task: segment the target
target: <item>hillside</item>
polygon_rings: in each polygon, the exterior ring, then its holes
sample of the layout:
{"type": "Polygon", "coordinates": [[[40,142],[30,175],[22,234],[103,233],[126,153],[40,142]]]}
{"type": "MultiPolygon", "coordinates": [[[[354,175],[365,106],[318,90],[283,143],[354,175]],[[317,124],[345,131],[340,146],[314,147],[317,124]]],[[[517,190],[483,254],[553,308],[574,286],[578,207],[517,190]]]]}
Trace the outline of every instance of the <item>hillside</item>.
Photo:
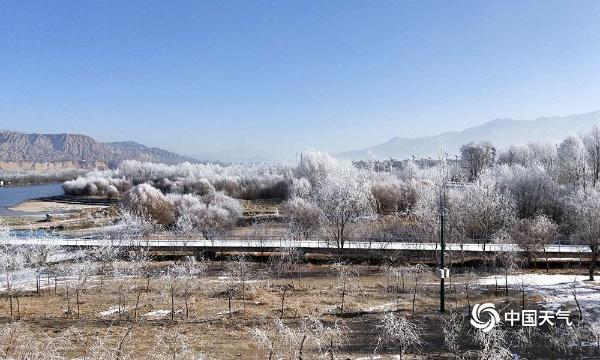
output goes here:
{"type": "Polygon", "coordinates": [[[391,158],[403,159],[408,158],[413,155],[417,157],[435,157],[439,155],[441,148],[450,154],[458,154],[461,145],[471,141],[477,141],[486,140],[490,141],[500,148],[535,141],[557,142],[569,134],[587,132],[595,125],[600,124],[600,110],[589,113],[559,117],[545,117],[534,120],[498,119],[460,131],[447,132],[438,135],[418,138],[395,137],[384,143],[358,150],[349,151],[338,154],[339,157],[355,160],[366,159],[372,154],[379,159],[391,158]]]}
{"type": "Polygon", "coordinates": [[[120,159],[124,160],[129,159],[133,159],[143,161],[160,163],[173,164],[184,162],[186,161],[191,162],[196,162],[196,160],[173,153],[159,148],[146,146],[132,141],[127,141],[123,142],[116,142],[104,143],[104,145],[114,152],[119,154],[120,159]]]}
{"type": "Polygon", "coordinates": [[[166,163],[171,164],[194,160],[168,151],[156,148],[150,148],[134,142],[101,143],[89,136],[77,134],[28,134],[11,131],[0,131],[0,162],[56,163],[73,162],[102,162],[112,166],[124,160],[130,159],[135,160],[166,163]]]}

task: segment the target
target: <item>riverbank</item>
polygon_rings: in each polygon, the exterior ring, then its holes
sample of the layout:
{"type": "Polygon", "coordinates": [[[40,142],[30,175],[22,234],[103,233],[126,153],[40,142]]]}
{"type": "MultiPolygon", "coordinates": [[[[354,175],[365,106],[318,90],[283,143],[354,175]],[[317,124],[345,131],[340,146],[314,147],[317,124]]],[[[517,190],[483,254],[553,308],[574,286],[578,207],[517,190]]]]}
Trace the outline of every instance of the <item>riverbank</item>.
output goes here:
{"type": "Polygon", "coordinates": [[[108,207],[116,203],[116,200],[92,198],[83,198],[64,195],[55,196],[39,198],[28,200],[13,206],[8,207],[8,210],[23,213],[42,213],[65,214],[79,211],[87,209],[100,209],[108,207]]]}
{"type": "MultiPolygon", "coordinates": [[[[41,189],[25,187],[19,189],[13,188],[14,192],[5,192],[8,196],[3,199],[3,204],[10,204],[0,207],[0,221],[11,230],[46,230],[50,229],[57,230],[67,230],[101,226],[111,222],[115,216],[116,200],[59,195],[51,196],[57,192],[57,186],[51,188],[41,189]],[[51,195],[31,198],[27,195],[39,193],[51,195]],[[19,202],[15,200],[24,200],[19,202]]],[[[63,188],[58,188],[61,194],[63,188]]]]}

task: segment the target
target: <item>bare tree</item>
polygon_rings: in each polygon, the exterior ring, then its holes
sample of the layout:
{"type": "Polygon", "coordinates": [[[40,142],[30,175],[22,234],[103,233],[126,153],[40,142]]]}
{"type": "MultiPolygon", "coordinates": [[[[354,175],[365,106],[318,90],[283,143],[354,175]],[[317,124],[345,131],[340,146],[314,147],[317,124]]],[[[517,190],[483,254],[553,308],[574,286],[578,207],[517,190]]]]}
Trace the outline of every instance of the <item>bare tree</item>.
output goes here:
{"type": "Polygon", "coordinates": [[[371,190],[375,203],[376,213],[385,215],[397,213],[404,213],[412,209],[416,201],[416,189],[412,186],[399,180],[389,180],[385,181],[380,181],[373,183],[371,190]]]}

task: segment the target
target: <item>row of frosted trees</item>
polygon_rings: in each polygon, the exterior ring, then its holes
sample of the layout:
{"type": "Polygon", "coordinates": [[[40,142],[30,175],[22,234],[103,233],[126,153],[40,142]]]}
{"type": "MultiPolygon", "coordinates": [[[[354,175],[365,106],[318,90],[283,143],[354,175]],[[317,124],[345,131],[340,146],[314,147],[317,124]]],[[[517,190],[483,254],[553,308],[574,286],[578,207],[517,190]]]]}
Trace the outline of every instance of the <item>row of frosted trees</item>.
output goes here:
{"type": "Polygon", "coordinates": [[[65,184],[66,191],[72,188],[94,191],[108,187],[121,196],[124,212],[147,221],[149,232],[159,228],[186,234],[200,234],[207,239],[226,235],[228,230],[235,226],[243,211],[240,201],[244,196],[240,187],[268,196],[277,196],[284,201],[281,207],[284,224],[291,238],[298,240],[320,238],[343,250],[352,239],[436,241],[439,233],[439,214],[442,195],[447,218],[447,231],[450,242],[461,244],[476,241],[517,243],[524,251],[525,258],[530,262],[545,251],[545,246],[559,240],[587,245],[591,248],[590,277],[594,272],[600,236],[600,197],[597,186],[600,160],[600,131],[596,128],[582,136],[569,136],[557,145],[534,143],[498,151],[491,143],[466,143],[461,149],[460,160],[449,159],[443,154],[437,166],[421,168],[411,161],[398,173],[378,173],[373,168],[358,169],[349,162],[336,159],[322,152],[308,152],[296,167],[280,165],[164,165],[127,161],[116,171],[92,174],[65,184]]]}

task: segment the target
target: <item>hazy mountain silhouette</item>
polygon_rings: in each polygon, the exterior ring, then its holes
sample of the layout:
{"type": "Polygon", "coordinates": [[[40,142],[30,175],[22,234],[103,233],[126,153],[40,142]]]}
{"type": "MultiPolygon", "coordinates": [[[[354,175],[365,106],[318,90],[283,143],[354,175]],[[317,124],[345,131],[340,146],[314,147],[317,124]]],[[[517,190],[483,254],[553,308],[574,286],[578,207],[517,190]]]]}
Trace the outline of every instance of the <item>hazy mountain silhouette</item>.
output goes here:
{"type": "Polygon", "coordinates": [[[462,145],[471,141],[477,141],[486,140],[490,141],[500,148],[535,141],[557,142],[569,134],[587,132],[595,125],[600,123],[600,109],[591,113],[558,117],[544,117],[534,120],[496,119],[478,126],[471,127],[461,131],[446,132],[438,135],[418,138],[395,137],[384,143],[358,150],[343,152],[336,156],[354,160],[367,159],[371,154],[378,159],[390,158],[403,159],[413,156],[420,157],[437,157],[443,148],[448,154],[457,154],[462,145]]]}

